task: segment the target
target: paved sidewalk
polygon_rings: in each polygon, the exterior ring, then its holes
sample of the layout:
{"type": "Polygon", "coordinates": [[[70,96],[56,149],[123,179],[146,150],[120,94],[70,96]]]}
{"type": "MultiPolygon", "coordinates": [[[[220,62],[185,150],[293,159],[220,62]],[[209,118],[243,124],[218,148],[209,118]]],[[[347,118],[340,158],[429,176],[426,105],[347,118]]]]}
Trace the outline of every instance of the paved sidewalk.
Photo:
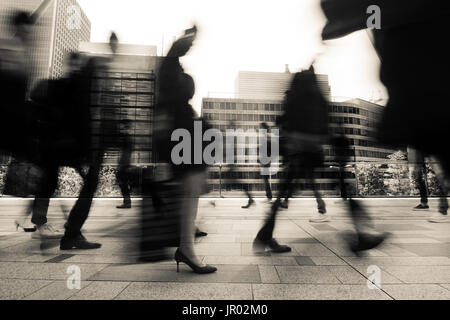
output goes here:
{"type": "MultiPolygon", "coordinates": [[[[312,225],[308,220],[316,211],[314,199],[293,199],[288,210],[281,211],[276,225],[275,236],[280,242],[289,244],[293,250],[289,253],[281,254],[267,253],[255,256],[251,249],[251,243],[269,207],[260,199],[252,209],[240,209],[247,199],[217,199],[215,208],[209,204],[209,199],[201,199],[198,225],[209,235],[196,241],[196,251],[203,261],[218,267],[216,274],[196,275],[185,265],[180,264],[180,273],[176,272],[175,261],[146,264],[136,264],[138,225],[140,217],[139,200],[134,201],[135,208],[128,210],[115,209],[120,200],[100,199],[95,201],[92,212],[85,226],[85,234],[89,240],[100,241],[103,245],[101,249],[88,251],[59,251],[59,241],[51,240],[43,242],[31,239],[30,234],[15,230],[13,222],[25,209],[27,200],[1,198],[0,203],[0,299],[235,299],[239,300],[270,299],[450,299],[450,223],[432,224],[425,219],[437,209],[437,202],[433,198],[430,212],[416,212],[411,210],[418,200],[376,199],[363,200],[363,204],[368,207],[378,228],[392,233],[392,237],[382,246],[366,253],[364,257],[358,258],[348,251],[341,239],[341,232],[353,229],[345,210],[345,203],[336,199],[325,199],[332,222],[312,225]],[[81,289],[67,289],[68,268],[74,264],[81,269],[81,289]],[[372,275],[369,266],[377,266],[381,271],[380,289],[368,289],[367,280],[372,275]]],[[[52,200],[49,215],[50,222],[61,227],[65,221],[62,211],[70,209],[73,200],[52,200]]]]}

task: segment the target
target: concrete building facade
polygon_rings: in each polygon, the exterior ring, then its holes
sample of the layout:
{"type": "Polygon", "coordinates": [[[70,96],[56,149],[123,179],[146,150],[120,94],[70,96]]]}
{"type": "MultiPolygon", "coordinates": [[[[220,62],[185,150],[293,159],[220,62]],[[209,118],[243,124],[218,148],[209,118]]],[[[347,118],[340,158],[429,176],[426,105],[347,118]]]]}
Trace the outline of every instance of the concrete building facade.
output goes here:
{"type": "MultiPolygon", "coordinates": [[[[286,91],[290,84],[294,74],[289,72],[288,68],[286,66],[286,71],[282,73],[280,72],[268,72],[246,71],[239,71],[235,81],[235,86],[236,98],[243,99],[255,99],[278,100],[282,100],[286,91]]],[[[330,100],[331,94],[330,87],[328,81],[328,75],[317,74],[317,80],[320,88],[326,98],[330,100]]]]}

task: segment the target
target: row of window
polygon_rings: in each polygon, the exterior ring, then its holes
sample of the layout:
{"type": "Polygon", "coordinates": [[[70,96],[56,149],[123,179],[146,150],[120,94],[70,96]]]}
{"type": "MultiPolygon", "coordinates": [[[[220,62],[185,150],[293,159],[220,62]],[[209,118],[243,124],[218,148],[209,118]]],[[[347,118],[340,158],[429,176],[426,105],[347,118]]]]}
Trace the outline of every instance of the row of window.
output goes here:
{"type": "MultiPolygon", "coordinates": [[[[92,130],[92,134],[97,135],[120,135],[124,130],[123,125],[116,121],[92,121],[91,124],[92,130]]],[[[128,129],[127,131],[131,134],[136,135],[151,135],[152,131],[151,125],[146,122],[133,122],[127,125],[128,129]]]]}
{"type": "MultiPolygon", "coordinates": [[[[244,131],[248,131],[252,130],[256,131],[260,129],[260,125],[236,125],[238,126],[230,125],[218,125],[214,124],[213,127],[219,130],[225,135],[227,129],[228,130],[232,130],[241,129],[244,131]]],[[[268,123],[269,126],[272,126],[270,125],[272,124],[268,123]]]]}
{"type": "Polygon", "coordinates": [[[91,105],[96,106],[113,106],[146,107],[150,107],[154,105],[154,96],[149,94],[133,94],[111,93],[91,93],[91,105]]]}
{"type": "Polygon", "coordinates": [[[261,114],[245,114],[225,113],[204,113],[203,115],[206,120],[210,120],[231,121],[248,121],[269,122],[275,122],[278,116],[277,115],[261,114]]]}
{"type": "Polygon", "coordinates": [[[93,81],[92,88],[93,91],[108,92],[132,92],[145,93],[154,92],[154,81],[141,80],[119,79],[97,79],[93,81]]]}
{"type": "Polygon", "coordinates": [[[235,110],[252,111],[250,110],[259,111],[282,111],[282,104],[256,103],[249,103],[227,102],[213,102],[205,101],[203,104],[203,109],[218,110],[235,110]]]}
{"type": "Polygon", "coordinates": [[[329,117],[329,121],[330,123],[343,124],[351,124],[360,125],[373,128],[377,128],[377,124],[376,122],[358,118],[350,117],[341,117],[331,116],[329,117]]]}
{"type": "Polygon", "coordinates": [[[376,137],[376,133],[373,131],[357,128],[346,128],[340,127],[334,128],[336,127],[330,127],[330,133],[338,134],[351,135],[355,135],[371,137],[375,138],[376,137]]]}
{"type": "Polygon", "coordinates": [[[366,117],[375,119],[379,117],[379,113],[372,112],[361,108],[354,107],[348,106],[334,105],[330,105],[328,106],[328,110],[329,112],[340,113],[348,113],[361,115],[366,117]]]}
{"type": "Polygon", "coordinates": [[[98,71],[94,74],[93,78],[104,79],[129,79],[150,80],[154,80],[155,78],[154,74],[152,73],[136,73],[116,72],[112,72],[98,71]]]}
{"type": "Polygon", "coordinates": [[[150,123],[153,119],[153,109],[145,108],[137,108],[99,107],[90,107],[92,120],[114,120],[118,121],[123,120],[146,121],[150,123]]]}

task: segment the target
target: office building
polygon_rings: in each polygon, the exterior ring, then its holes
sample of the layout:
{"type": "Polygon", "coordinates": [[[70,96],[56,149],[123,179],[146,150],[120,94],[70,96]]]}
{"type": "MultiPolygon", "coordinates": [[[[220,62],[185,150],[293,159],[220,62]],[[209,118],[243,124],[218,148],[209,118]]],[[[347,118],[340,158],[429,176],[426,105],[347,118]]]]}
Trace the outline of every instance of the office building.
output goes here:
{"type": "MultiPolygon", "coordinates": [[[[288,68],[286,65],[286,71],[282,73],[280,72],[269,72],[239,71],[235,81],[235,86],[236,98],[243,99],[258,99],[279,100],[283,99],[285,92],[288,89],[294,73],[290,73],[288,68]]],[[[326,98],[329,99],[331,95],[330,87],[328,81],[328,75],[317,74],[317,80],[320,88],[326,98]]]]}
{"type": "MultiPolygon", "coordinates": [[[[93,84],[91,88],[91,108],[94,149],[98,147],[100,138],[110,146],[115,146],[124,133],[132,136],[132,156],[131,163],[136,164],[146,164],[153,163],[152,140],[153,115],[155,100],[156,77],[155,73],[161,58],[156,56],[156,46],[139,46],[118,44],[117,54],[113,56],[107,43],[80,43],[80,50],[86,58],[95,57],[98,63],[104,67],[93,75],[93,84]],[[123,120],[131,122],[124,128],[123,120]]],[[[117,164],[120,153],[118,147],[107,149],[105,162],[111,164],[117,164]]]]}
{"type": "MultiPolygon", "coordinates": [[[[52,0],[47,4],[33,29],[32,42],[34,47],[31,53],[30,62],[31,76],[29,88],[33,88],[37,81],[41,79],[54,78],[60,77],[63,73],[64,60],[67,53],[78,49],[79,42],[90,40],[91,23],[79,5],[76,0],[52,0]]],[[[10,16],[17,10],[24,10],[31,13],[38,9],[44,2],[41,0],[2,0],[0,6],[0,34],[2,38],[9,38],[13,36],[11,27],[9,23],[10,16]]]]}
{"type": "MultiPolygon", "coordinates": [[[[330,131],[335,133],[342,132],[349,138],[354,162],[363,162],[387,160],[387,156],[397,151],[378,145],[375,138],[376,124],[384,107],[359,99],[352,99],[342,102],[329,102],[329,113],[330,131]]],[[[265,122],[271,127],[275,127],[275,121],[282,112],[282,100],[204,98],[202,104],[202,116],[210,122],[211,126],[220,130],[225,134],[225,130],[231,127],[239,128],[245,131],[254,129],[258,130],[261,122],[265,122]]],[[[247,150],[243,164],[236,165],[232,171],[229,170],[230,166],[226,164],[216,165],[210,168],[208,183],[212,191],[235,192],[237,196],[243,189],[243,184],[247,184],[250,190],[263,195],[264,186],[256,156],[251,154],[250,149],[258,147],[247,140],[246,145],[247,150]]],[[[316,181],[318,189],[327,194],[337,194],[337,187],[336,182],[338,171],[330,166],[335,162],[333,149],[329,146],[324,146],[326,166],[316,172],[316,181]]],[[[346,184],[355,185],[355,179],[354,168],[346,168],[346,184]]],[[[273,190],[278,190],[282,173],[280,172],[271,176],[271,183],[273,190]]],[[[306,181],[300,180],[298,185],[306,187],[306,181]]]]}

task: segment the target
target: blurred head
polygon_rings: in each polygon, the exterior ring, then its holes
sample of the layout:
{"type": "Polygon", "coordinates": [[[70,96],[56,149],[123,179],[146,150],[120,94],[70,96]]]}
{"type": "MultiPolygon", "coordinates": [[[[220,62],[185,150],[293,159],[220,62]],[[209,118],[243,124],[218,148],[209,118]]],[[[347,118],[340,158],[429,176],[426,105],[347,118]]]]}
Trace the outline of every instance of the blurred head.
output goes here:
{"type": "Polygon", "coordinates": [[[263,129],[269,130],[267,129],[269,129],[269,125],[265,122],[261,122],[263,123],[260,123],[260,127],[263,129]]]}
{"type": "Polygon", "coordinates": [[[20,39],[25,42],[29,41],[30,39],[31,34],[31,30],[33,23],[31,17],[29,13],[25,11],[18,11],[13,14],[11,21],[12,27],[13,25],[15,35],[20,39]]]}
{"type": "Polygon", "coordinates": [[[109,39],[109,45],[112,52],[114,55],[117,51],[118,47],[118,38],[115,32],[112,32],[109,39]]]}
{"type": "Polygon", "coordinates": [[[65,74],[69,74],[80,71],[82,67],[82,58],[79,52],[69,52],[65,58],[65,74]]]}

